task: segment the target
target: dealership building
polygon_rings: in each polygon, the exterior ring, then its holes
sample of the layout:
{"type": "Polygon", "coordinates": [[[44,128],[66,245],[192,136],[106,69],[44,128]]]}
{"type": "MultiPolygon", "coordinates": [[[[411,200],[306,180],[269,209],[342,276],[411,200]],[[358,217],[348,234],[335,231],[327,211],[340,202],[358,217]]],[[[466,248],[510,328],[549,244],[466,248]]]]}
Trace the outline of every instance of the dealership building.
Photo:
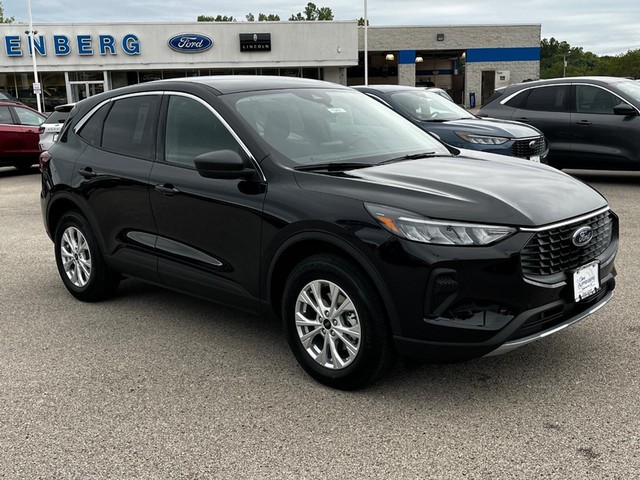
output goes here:
{"type": "MultiPolygon", "coordinates": [[[[353,21],[331,21],[299,22],[278,22],[104,23],[78,24],[34,24],[34,48],[45,111],[51,111],[55,105],[77,101],[103,91],[151,80],[210,75],[279,75],[321,79],[346,85],[364,84],[365,29],[353,21]]],[[[499,86],[539,77],[541,25],[432,26],[368,27],[368,39],[369,84],[433,85],[446,89],[457,102],[470,106],[478,105],[499,86]]],[[[26,24],[0,24],[0,87],[27,104],[35,105],[31,48],[26,24]]]]}

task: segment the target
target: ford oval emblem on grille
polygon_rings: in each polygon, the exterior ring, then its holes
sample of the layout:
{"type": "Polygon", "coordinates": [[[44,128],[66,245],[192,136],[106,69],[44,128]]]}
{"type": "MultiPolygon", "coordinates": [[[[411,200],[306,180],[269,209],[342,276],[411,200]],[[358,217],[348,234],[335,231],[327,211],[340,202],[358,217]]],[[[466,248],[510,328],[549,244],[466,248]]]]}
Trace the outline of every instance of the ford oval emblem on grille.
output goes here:
{"type": "Polygon", "coordinates": [[[530,144],[528,144],[531,149],[534,149],[536,147],[537,141],[538,140],[533,140],[528,143],[530,144]]]}
{"type": "Polygon", "coordinates": [[[186,34],[182,34],[176,35],[170,38],[168,42],[168,46],[175,51],[183,53],[197,53],[205,51],[209,49],[213,46],[213,40],[206,36],[205,35],[192,33],[186,34]]]}
{"type": "Polygon", "coordinates": [[[578,229],[573,233],[572,237],[572,241],[575,246],[580,247],[584,246],[590,242],[593,237],[593,230],[590,226],[586,226],[578,229]]]}

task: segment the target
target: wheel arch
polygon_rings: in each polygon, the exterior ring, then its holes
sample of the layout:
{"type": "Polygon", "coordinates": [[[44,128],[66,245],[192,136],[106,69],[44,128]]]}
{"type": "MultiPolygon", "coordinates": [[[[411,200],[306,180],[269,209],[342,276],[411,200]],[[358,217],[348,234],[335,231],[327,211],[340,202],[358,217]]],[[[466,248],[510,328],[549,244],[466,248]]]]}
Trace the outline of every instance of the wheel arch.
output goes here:
{"type": "Polygon", "coordinates": [[[341,257],[355,264],[371,280],[383,303],[392,332],[396,334],[400,332],[400,325],[397,313],[390,293],[382,277],[371,261],[360,251],[354,246],[339,237],[325,232],[313,231],[307,231],[289,238],[278,247],[272,257],[268,268],[265,280],[265,298],[272,311],[279,317],[281,313],[281,301],[287,277],[298,262],[312,254],[329,253],[341,257]]]}
{"type": "Polygon", "coordinates": [[[67,192],[59,192],[50,202],[47,208],[46,215],[46,227],[52,239],[55,237],[56,228],[61,218],[68,212],[74,210],[79,212],[87,221],[96,234],[96,240],[102,252],[104,249],[101,236],[97,234],[99,231],[96,227],[93,217],[83,208],[80,202],[72,195],[67,192]]]}

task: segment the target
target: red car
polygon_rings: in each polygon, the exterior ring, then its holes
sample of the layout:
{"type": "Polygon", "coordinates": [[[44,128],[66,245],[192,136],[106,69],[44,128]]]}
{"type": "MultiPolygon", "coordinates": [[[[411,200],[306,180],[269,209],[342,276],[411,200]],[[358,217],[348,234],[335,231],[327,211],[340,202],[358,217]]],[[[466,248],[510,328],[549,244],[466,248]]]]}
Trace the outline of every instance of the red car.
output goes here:
{"type": "Polygon", "coordinates": [[[8,101],[0,101],[0,167],[10,165],[20,169],[27,169],[38,162],[40,152],[39,145],[39,127],[45,121],[46,117],[35,110],[19,103],[8,101]]]}

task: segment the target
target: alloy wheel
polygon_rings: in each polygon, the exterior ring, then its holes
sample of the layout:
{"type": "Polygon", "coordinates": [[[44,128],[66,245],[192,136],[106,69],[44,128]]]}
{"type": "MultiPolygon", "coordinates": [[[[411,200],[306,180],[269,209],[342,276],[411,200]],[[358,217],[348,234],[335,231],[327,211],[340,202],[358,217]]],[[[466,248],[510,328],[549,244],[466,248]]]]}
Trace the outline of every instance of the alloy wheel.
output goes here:
{"type": "Polygon", "coordinates": [[[344,290],[334,283],[326,280],[316,280],[307,284],[300,292],[297,298],[295,310],[295,325],[299,339],[308,355],[316,362],[325,368],[334,369],[343,369],[352,363],[360,351],[361,343],[361,327],[359,317],[354,304],[344,290]]]}
{"type": "Polygon", "coordinates": [[[91,278],[92,262],[90,249],[86,239],[82,232],[76,227],[70,226],[63,233],[60,246],[60,251],[63,269],[71,283],[78,288],[82,288],[86,286],[91,278]]]}

